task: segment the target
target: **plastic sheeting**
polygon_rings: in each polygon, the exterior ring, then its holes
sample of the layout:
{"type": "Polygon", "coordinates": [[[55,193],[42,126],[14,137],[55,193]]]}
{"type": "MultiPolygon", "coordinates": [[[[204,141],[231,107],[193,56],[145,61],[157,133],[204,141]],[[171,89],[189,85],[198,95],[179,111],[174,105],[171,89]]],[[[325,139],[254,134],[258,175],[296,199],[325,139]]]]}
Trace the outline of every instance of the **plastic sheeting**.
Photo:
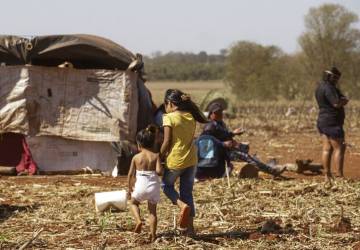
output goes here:
{"type": "Polygon", "coordinates": [[[40,137],[27,137],[26,140],[31,150],[33,158],[37,164],[40,172],[68,171],[86,169],[99,170],[103,172],[111,173],[114,167],[117,163],[117,155],[108,142],[93,142],[70,140],[48,136],[42,136],[40,137]]]}
{"type": "MultiPolygon", "coordinates": [[[[99,70],[82,70],[67,68],[28,66],[11,66],[9,67],[0,67],[0,133],[11,132],[34,136],[46,135],[86,141],[116,141],[125,140],[134,141],[137,130],[139,103],[138,78],[136,73],[129,71],[99,70]]],[[[142,117],[151,116],[153,114],[142,113],[142,117]]]]}
{"type": "Polygon", "coordinates": [[[75,68],[82,69],[113,69],[126,70],[131,62],[136,59],[135,55],[123,47],[107,39],[98,36],[78,34],[79,35],[62,35],[40,36],[36,36],[30,39],[16,36],[0,36],[0,63],[4,63],[7,65],[23,65],[28,64],[42,66],[57,66],[67,61],[73,64],[75,68]]]}

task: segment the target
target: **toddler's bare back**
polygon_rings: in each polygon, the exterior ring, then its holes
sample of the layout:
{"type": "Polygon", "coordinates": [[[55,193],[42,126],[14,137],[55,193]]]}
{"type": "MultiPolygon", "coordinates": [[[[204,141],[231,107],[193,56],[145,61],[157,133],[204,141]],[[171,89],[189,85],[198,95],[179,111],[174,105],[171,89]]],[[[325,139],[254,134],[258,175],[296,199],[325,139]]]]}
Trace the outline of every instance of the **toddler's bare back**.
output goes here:
{"type": "Polygon", "coordinates": [[[142,151],[134,156],[134,160],[136,168],[136,170],[143,171],[156,171],[156,165],[159,158],[159,154],[158,153],[154,153],[148,150],[142,150],[142,151]]]}

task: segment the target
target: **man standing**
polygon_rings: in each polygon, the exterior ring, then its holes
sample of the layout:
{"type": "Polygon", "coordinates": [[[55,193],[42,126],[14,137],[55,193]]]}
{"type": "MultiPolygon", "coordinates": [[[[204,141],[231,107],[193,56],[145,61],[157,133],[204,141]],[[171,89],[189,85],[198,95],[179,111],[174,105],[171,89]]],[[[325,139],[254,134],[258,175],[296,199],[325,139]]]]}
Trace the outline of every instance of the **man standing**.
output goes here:
{"type": "Polygon", "coordinates": [[[332,177],[331,168],[331,163],[332,155],[336,168],[337,168],[339,177],[344,177],[343,168],[345,149],[344,133],[343,126],[345,118],[345,114],[344,107],[349,101],[341,92],[338,87],[338,82],[341,76],[341,72],[336,67],[332,67],[332,69],[324,71],[323,79],[318,86],[316,90],[315,95],[319,108],[319,112],[317,122],[317,126],[323,140],[322,162],[326,171],[325,180],[331,184],[332,177]]]}

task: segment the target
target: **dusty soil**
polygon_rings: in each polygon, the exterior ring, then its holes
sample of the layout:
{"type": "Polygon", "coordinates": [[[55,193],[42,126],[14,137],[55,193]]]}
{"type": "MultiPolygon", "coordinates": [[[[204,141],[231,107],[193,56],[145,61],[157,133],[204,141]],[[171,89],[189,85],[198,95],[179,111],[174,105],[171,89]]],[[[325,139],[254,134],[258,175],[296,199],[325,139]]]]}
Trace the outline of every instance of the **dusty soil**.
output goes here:
{"type": "MultiPolygon", "coordinates": [[[[315,131],[301,134],[299,133],[280,134],[282,133],[272,132],[265,134],[244,135],[244,136],[237,139],[241,140],[243,139],[250,142],[250,147],[251,153],[257,153],[260,159],[266,161],[272,158],[276,158],[280,164],[289,163],[295,163],[295,159],[312,159],[314,162],[321,163],[322,142],[319,134],[315,131]]],[[[347,146],[344,164],[344,173],[346,178],[355,179],[360,179],[360,136],[359,132],[346,134],[346,140],[347,146]]],[[[307,175],[290,175],[295,178],[307,178],[307,175]]],[[[333,166],[332,171],[336,176],[336,170],[333,166]]]]}
{"type": "MultiPolygon", "coordinates": [[[[158,233],[159,237],[155,243],[149,243],[147,239],[148,226],[144,226],[144,233],[138,235],[131,232],[135,224],[129,211],[119,212],[110,211],[104,214],[97,214],[94,210],[93,197],[95,192],[126,189],[126,177],[71,176],[0,177],[0,249],[11,249],[18,248],[32,237],[34,231],[43,228],[43,232],[29,246],[33,249],[128,249],[135,248],[162,249],[318,249],[349,249],[360,244],[360,189],[358,165],[360,164],[360,136],[355,133],[347,135],[348,148],[345,159],[345,175],[349,180],[337,180],[335,186],[330,189],[325,188],[322,181],[323,176],[302,175],[294,173],[284,173],[291,179],[286,181],[275,181],[262,173],[259,180],[250,180],[238,179],[235,172],[230,181],[230,189],[225,179],[196,183],[194,194],[197,207],[197,215],[194,222],[199,236],[192,238],[184,236],[174,227],[173,220],[178,210],[161,194],[162,200],[158,207],[159,219],[158,233]],[[277,230],[264,234],[260,230],[270,219],[275,221],[278,226],[277,230]],[[340,221],[347,221],[346,230],[338,230],[340,221]]],[[[281,163],[292,163],[297,159],[312,159],[316,162],[320,162],[321,142],[319,135],[315,132],[284,134],[274,132],[260,133],[250,132],[237,139],[250,142],[250,151],[265,161],[274,157],[281,163]]],[[[141,206],[142,213],[146,215],[146,205],[141,206]]]]}

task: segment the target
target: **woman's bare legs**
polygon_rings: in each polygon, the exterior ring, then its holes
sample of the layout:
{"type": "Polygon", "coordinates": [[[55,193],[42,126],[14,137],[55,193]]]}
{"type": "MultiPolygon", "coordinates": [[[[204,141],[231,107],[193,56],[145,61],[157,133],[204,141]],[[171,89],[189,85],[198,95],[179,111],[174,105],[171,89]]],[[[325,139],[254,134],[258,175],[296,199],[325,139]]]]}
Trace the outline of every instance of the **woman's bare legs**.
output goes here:
{"type": "Polygon", "coordinates": [[[324,134],[322,135],[323,141],[322,159],[322,163],[325,169],[325,181],[331,184],[332,179],[333,179],[331,171],[331,159],[333,151],[333,148],[329,138],[325,135],[324,134]]]}
{"type": "Polygon", "coordinates": [[[344,177],[343,170],[344,161],[344,157],[346,146],[344,143],[344,139],[343,138],[339,138],[335,139],[329,138],[330,143],[332,148],[333,148],[333,154],[335,166],[338,172],[339,177],[344,177]]]}
{"type": "Polygon", "coordinates": [[[341,150],[342,148],[341,156],[339,164],[339,170],[338,168],[339,174],[339,176],[343,178],[344,176],[344,161],[345,157],[346,145],[345,141],[343,139],[341,150]]]}

